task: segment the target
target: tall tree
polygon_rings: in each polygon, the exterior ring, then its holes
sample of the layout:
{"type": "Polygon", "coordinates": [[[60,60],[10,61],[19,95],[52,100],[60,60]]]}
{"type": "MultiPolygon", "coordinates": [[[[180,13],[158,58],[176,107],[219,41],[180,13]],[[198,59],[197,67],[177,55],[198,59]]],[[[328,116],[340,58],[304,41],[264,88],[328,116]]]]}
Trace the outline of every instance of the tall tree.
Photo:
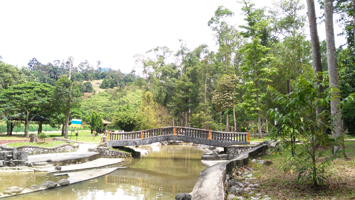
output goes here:
{"type": "MultiPolygon", "coordinates": [[[[332,130],[332,135],[334,139],[336,139],[343,134],[342,125],[341,111],[340,102],[340,92],[339,87],[338,72],[336,52],[335,42],[334,38],[333,15],[333,0],[324,0],[325,16],[326,37],[327,53],[327,58],[329,78],[330,85],[333,89],[331,93],[331,113],[333,122],[334,130],[332,130]]],[[[343,149],[343,141],[340,145],[334,146],[334,153],[336,153],[340,148],[341,145],[343,149]]]]}
{"type": "Polygon", "coordinates": [[[262,45],[261,37],[264,37],[265,29],[269,23],[264,17],[263,10],[254,8],[254,4],[247,0],[243,0],[244,5],[242,9],[246,17],[245,19],[248,24],[240,27],[245,29],[245,32],[241,32],[243,36],[251,39],[250,43],[245,44],[241,51],[245,53],[243,66],[241,67],[242,73],[242,77],[245,84],[242,86],[246,89],[246,93],[243,96],[244,101],[241,105],[253,115],[258,118],[258,132],[259,138],[262,138],[261,125],[261,98],[266,95],[265,87],[268,82],[271,82],[270,76],[276,72],[276,68],[269,66],[269,62],[274,58],[271,54],[267,54],[268,48],[262,45]]]}
{"type": "Polygon", "coordinates": [[[64,135],[65,138],[68,138],[68,129],[69,119],[70,109],[77,107],[80,107],[80,103],[82,94],[81,95],[80,89],[77,85],[70,80],[64,75],[56,82],[56,84],[53,96],[57,101],[56,102],[56,106],[61,112],[65,113],[64,135]]]}
{"type": "MultiPolygon", "coordinates": [[[[308,19],[309,21],[310,34],[312,47],[312,53],[313,69],[316,76],[318,80],[316,83],[315,87],[318,87],[318,92],[319,98],[323,98],[322,97],[324,90],[323,86],[319,83],[321,83],[323,79],[322,72],[321,55],[321,51],[319,41],[317,29],[317,25],[316,18],[314,0],[307,0],[308,19]]],[[[321,113],[323,110],[323,108],[318,106],[317,111],[317,115],[321,113]]]]}
{"type": "MultiPolygon", "coordinates": [[[[226,111],[226,109],[233,108],[233,110],[234,130],[236,131],[237,126],[236,121],[235,111],[236,97],[237,93],[236,92],[237,87],[237,83],[239,83],[239,79],[240,78],[235,75],[223,75],[220,79],[217,84],[216,89],[213,93],[213,104],[214,104],[217,111],[226,111]]],[[[228,123],[227,125],[226,123],[226,131],[229,131],[228,123]]],[[[227,116],[226,122],[227,124],[228,122],[228,113],[227,116]]]]}

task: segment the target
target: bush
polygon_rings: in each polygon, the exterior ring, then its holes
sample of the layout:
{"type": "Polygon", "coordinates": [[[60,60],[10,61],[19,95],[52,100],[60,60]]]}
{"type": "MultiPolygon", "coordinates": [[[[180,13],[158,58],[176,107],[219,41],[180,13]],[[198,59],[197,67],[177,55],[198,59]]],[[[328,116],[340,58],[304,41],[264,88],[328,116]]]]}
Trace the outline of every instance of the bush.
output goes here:
{"type": "Polygon", "coordinates": [[[45,139],[48,138],[48,135],[42,132],[43,133],[40,133],[38,137],[44,141],[45,143],[45,139]]]}

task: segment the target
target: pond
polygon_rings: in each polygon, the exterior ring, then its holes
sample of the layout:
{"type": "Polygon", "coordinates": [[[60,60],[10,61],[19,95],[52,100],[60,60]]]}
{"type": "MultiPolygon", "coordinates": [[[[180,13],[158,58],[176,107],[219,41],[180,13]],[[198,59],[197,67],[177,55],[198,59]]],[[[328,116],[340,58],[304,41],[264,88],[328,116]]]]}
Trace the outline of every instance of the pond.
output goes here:
{"type": "MultiPolygon", "coordinates": [[[[203,152],[192,146],[180,146],[169,145],[167,146],[145,146],[151,150],[147,157],[143,157],[139,159],[133,159],[125,165],[129,168],[123,169],[119,169],[105,176],[94,179],[66,187],[38,192],[21,196],[8,198],[8,199],[35,200],[48,200],[46,199],[57,200],[62,199],[71,200],[102,199],[107,200],[111,199],[138,200],[156,200],[175,199],[176,194],[181,193],[190,193],[199,177],[200,172],[206,168],[202,165],[200,160],[203,152]]],[[[39,185],[47,180],[51,180],[58,181],[59,178],[44,174],[33,173],[27,174],[3,176],[0,184],[1,192],[11,186],[27,187],[33,184],[39,185]]]]}

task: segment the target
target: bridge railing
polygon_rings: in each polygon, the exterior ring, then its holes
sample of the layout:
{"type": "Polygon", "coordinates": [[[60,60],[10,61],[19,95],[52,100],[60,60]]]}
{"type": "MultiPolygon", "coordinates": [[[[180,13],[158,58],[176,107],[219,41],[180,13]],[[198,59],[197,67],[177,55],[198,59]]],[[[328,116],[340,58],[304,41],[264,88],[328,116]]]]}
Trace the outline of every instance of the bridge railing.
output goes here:
{"type": "Polygon", "coordinates": [[[193,128],[176,126],[175,127],[171,126],[172,127],[167,127],[151,129],[139,131],[129,132],[110,133],[109,140],[125,140],[142,139],[154,137],[159,136],[170,135],[174,135],[191,137],[211,140],[222,141],[246,142],[250,142],[249,137],[249,132],[226,132],[209,130],[193,128]]]}

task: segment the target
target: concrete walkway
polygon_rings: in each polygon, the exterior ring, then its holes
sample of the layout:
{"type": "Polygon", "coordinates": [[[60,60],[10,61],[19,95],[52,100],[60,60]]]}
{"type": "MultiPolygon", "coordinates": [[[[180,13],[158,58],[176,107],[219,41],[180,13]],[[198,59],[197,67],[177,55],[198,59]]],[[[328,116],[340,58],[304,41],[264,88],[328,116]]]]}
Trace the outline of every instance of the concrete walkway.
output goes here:
{"type": "MultiPolygon", "coordinates": [[[[84,163],[71,165],[65,166],[61,166],[61,170],[59,172],[57,169],[56,171],[54,166],[52,167],[39,169],[37,170],[41,172],[54,173],[58,173],[74,171],[90,169],[98,168],[116,164],[123,162],[124,162],[124,159],[120,158],[100,158],[98,159],[84,163]]],[[[121,168],[125,168],[127,167],[123,167],[121,168]]]]}
{"type": "Polygon", "coordinates": [[[93,152],[88,152],[88,149],[97,147],[97,145],[95,144],[79,144],[79,148],[76,152],[60,153],[45,154],[33,155],[29,155],[28,157],[28,161],[29,163],[40,162],[46,162],[47,160],[58,161],[62,161],[75,159],[86,158],[97,154],[99,153],[93,152]]]}

